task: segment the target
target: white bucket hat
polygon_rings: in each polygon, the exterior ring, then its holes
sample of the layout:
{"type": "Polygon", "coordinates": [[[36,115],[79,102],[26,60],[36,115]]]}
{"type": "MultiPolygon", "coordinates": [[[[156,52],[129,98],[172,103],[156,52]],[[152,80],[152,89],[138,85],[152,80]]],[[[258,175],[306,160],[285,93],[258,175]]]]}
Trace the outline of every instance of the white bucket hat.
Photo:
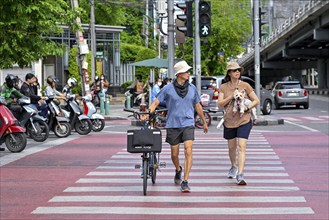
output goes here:
{"type": "Polygon", "coordinates": [[[186,61],[181,61],[177,63],[174,66],[175,77],[176,76],[178,75],[176,74],[183,73],[187,72],[192,69],[192,67],[188,65],[186,61]]]}

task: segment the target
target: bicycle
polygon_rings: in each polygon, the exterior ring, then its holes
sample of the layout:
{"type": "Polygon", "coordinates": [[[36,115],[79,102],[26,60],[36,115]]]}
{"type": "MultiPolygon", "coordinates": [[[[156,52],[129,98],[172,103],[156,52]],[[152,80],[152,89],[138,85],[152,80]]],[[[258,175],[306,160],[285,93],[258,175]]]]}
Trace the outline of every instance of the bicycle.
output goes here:
{"type": "Polygon", "coordinates": [[[156,114],[152,113],[144,112],[138,112],[131,109],[124,109],[124,111],[131,112],[133,113],[133,117],[141,122],[142,122],[142,129],[130,130],[127,131],[127,151],[130,153],[142,153],[142,165],[135,165],[135,168],[140,169],[142,166],[142,171],[141,176],[143,179],[143,193],[145,197],[147,194],[147,181],[150,177],[154,185],[156,183],[157,171],[160,167],[165,167],[166,165],[164,162],[160,163],[159,160],[159,155],[162,149],[162,139],[161,130],[155,128],[154,125],[156,118],[156,114]],[[147,120],[142,120],[140,116],[146,116],[147,120]]]}

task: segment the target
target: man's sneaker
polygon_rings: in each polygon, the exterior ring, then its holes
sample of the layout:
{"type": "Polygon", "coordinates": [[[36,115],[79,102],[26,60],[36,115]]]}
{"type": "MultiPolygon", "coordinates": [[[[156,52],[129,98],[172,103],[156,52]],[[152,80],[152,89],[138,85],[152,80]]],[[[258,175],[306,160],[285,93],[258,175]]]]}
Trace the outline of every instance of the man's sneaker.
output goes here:
{"type": "Polygon", "coordinates": [[[238,171],[237,167],[233,166],[232,166],[229,171],[227,177],[231,179],[236,178],[237,173],[238,171]]]}
{"type": "Polygon", "coordinates": [[[238,174],[236,177],[237,181],[237,185],[247,185],[246,180],[245,182],[243,174],[238,174]]]}
{"type": "Polygon", "coordinates": [[[188,182],[184,180],[184,181],[181,182],[181,191],[184,192],[189,192],[190,191],[190,187],[188,186],[188,182]]]}
{"type": "Polygon", "coordinates": [[[180,184],[181,182],[182,177],[181,179],[182,173],[182,168],[180,165],[180,171],[175,170],[177,171],[176,172],[174,180],[175,184],[180,184]]]}

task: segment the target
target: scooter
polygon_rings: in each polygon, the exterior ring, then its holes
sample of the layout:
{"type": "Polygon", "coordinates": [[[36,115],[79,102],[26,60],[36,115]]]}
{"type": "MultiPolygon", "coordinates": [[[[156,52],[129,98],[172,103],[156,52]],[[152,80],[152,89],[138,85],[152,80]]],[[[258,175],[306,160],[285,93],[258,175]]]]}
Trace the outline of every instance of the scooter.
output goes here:
{"type": "MultiPolygon", "coordinates": [[[[26,146],[27,142],[27,139],[25,133],[25,129],[19,125],[16,118],[15,118],[10,110],[5,106],[6,104],[6,100],[2,97],[0,95],[0,145],[4,142],[8,150],[14,153],[20,152],[24,150],[26,146]]],[[[0,148],[1,152],[5,150],[5,148],[0,148]]]]}
{"type": "Polygon", "coordinates": [[[48,100],[46,100],[50,114],[49,115],[48,125],[50,129],[54,131],[55,135],[60,138],[63,138],[69,136],[71,132],[71,126],[69,120],[69,119],[64,116],[64,113],[60,108],[54,101],[54,97],[48,97],[48,100]]]}
{"type": "Polygon", "coordinates": [[[21,126],[26,128],[26,132],[34,141],[38,142],[42,142],[46,140],[48,138],[49,134],[49,128],[47,123],[47,119],[40,115],[39,114],[37,107],[35,105],[31,104],[31,101],[29,97],[24,96],[18,99],[17,102],[22,108],[22,114],[19,116],[18,120],[21,126]]]}
{"type": "Polygon", "coordinates": [[[83,113],[78,104],[75,100],[75,95],[73,94],[67,94],[67,101],[66,105],[62,106],[61,106],[63,111],[65,112],[65,115],[69,116],[70,124],[75,130],[75,131],[81,135],[85,135],[90,133],[92,129],[92,123],[89,117],[83,113]]]}
{"type": "Polygon", "coordinates": [[[91,95],[87,95],[83,97],[82,98],[84,109],[84,114],[88,116],[90,119],[92,123],[92,130],[96,132],[102,131],[105,126],[105,120],[104,116],[100,115],[101,114],[96,113],[97,111],[96,107],[94,105],[91,100],[93,100],[92,99],[91,95]]]}

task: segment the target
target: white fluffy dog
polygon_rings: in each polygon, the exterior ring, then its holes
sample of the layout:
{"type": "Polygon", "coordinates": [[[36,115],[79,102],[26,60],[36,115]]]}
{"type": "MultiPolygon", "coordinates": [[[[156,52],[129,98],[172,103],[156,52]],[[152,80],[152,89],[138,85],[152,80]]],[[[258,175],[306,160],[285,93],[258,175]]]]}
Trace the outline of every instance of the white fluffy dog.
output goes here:
{"type": "MultiPolygon", "coordinates": [[[[245,97],[246,93],[245,90],[242,90],[240,91],[236,88],[234,92],[234,101],[233,112],[234,114],[239,111],[240,112],[240,116],[241,118],[245,111],[246,106],[247,107],[249,108],[249,107],[252,102],[252,101],[246,98],[245,97]]],[[[256,109],[254,108],[252,108],[251,111],[252,120],[255,122],[257,119],[256,109]]]]}

